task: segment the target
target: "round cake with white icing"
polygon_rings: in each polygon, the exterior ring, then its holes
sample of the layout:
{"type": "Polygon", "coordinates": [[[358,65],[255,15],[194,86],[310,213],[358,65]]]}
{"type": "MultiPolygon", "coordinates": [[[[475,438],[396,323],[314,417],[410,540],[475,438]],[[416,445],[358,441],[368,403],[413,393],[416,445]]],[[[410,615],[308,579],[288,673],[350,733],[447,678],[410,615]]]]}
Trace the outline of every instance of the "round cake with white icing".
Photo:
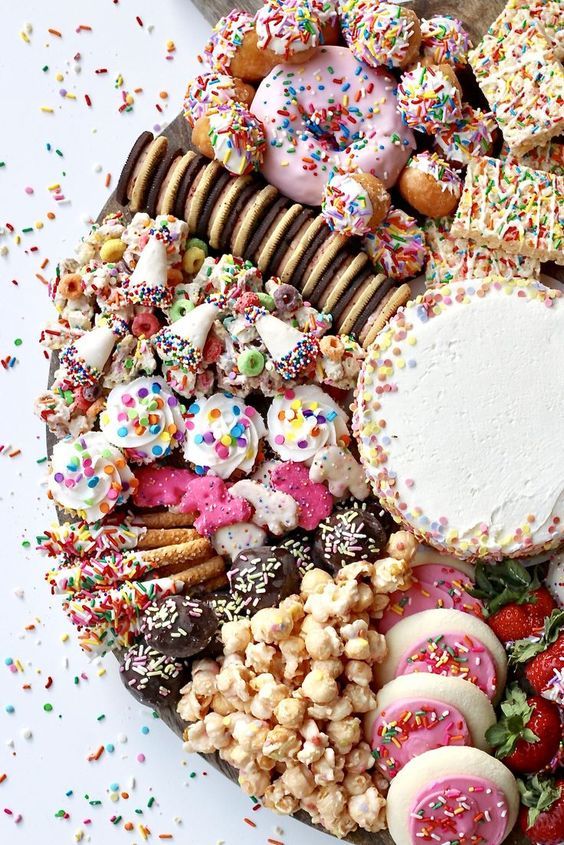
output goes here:
{"type": "Polygon", "coordinates": [[[538,283],[498,279],[434,288],[405,305],[378,335],[365,360],[358,385],[355,429],[361,456],[374,490],[387,509],[421,539],[439,549],[467,559],[517,557],[557,547],[564,539],[564,446],[559,425],[564,416],[564,300],[561,294],[538,283]]]}

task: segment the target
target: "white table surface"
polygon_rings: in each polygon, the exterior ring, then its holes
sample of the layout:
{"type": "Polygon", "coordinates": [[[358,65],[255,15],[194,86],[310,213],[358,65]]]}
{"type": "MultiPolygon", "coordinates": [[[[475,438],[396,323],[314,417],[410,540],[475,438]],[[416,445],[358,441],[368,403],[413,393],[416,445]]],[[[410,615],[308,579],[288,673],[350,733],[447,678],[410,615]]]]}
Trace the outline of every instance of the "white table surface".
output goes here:
{"type": "Polygon", "coordinates": [[[1,395],[0,434],[0,491],[2,602],[0,615],[0,777],[0,844],[55,845],[77,841],[106,845],[145,842],[139,823],[150,829],[149,843],[161,842],[160,834],[171,834],[180,845],[264,845],[269,837],[293,845],[320,845],[331,838],[263,808],[253,813],[251,801],[222,776],[182,750],[180,740],[130,697],[120,683],[113,658],[93,664],[80,652],[56,599],[52,599],[43,578],[46,561],[34,552],[35,538],[55,518],[44,498],[44,430],[32,413],[33,398],[46,386],[47,362],[36,340],[50,308],[45,287],[34,274],[50,277],[59,258],[69,255],[114,186],[126,155],[139,132],[171,120],[179,110],[186,81],[196,70],[195,56],[210,29],[188,0],[15,0],[3,2],[0,29],[0,162],[0,228],[11,223],[16,233],[31,226],[19,245],[9,232],[0,237],[0,252],[7,246],[9,254],[0,256],[0,360],[16,356],[14,368],[0,368],[1,395]],[[118,113],[123,91],[142,87],[130,112],[118,113]],[[58,182],[68,202],[56,202],[49,187],[58,182]],[[110,746],[96,762],[86,758],[101,746],[110,746]],[[173,61],[166,61],[168,40],[176,42],[173,61]],[[19,35],[30,24],[29,44],[19,35]],[[121,90],[114,87],[119,73],[124,78],[121,90]],[[109,190],[104,184],[107,172],[113,174],[109,190]],[[49,27],[62,32],[62,39],[48,32],[49,27]],[[132,832],[123,829],[126,821],[135,824],[132,832]],[[76,31],[80,25],[92,26],[92,31],[76,31]],[[257,828],[248,827],[243,818],[251,818],[257,828]],[[84,94],[91,96],[92,108],[86,106],[84,94]],[[161,91],[168,91],[168,100],[158,98],[161,91]],[[10,672],[9,660],[21,669],[10,672]],[[77,97],[61,96],[61,88],[77,97]],[[57,220],[46,219],[51,210],[57,220]]]}

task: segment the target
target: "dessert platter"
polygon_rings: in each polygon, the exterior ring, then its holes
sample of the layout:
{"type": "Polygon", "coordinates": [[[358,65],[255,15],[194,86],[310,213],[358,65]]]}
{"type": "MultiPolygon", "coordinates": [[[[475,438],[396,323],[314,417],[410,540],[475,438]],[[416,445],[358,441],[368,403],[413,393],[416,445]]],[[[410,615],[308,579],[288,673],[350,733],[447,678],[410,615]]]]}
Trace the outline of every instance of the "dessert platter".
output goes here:
{"type": "Polygon", "coordinates": [[[451,4],[332,0],[269,0],[222,13],[199,57],[202,70],[188,84],[182,112],[161,136],[144,132],[131,149],[114,195],[72,256],[62,259],[48,289],[57,313],[42,331],[42,344],[53,353],[49,385],[35,403],[49,441],[48,493],[60,517],[40,538],[39,550],[48,558],[47,582],[75,627],[80,646],[92,657],[112,652],[125,687],[184,738],[186,752],[204,754],[256,801],[351,842],[462,845],[557,845],[564,837],[564,443],[560,432],[564,411],[564,12],[559,0],[469,3],[453,18],[451,4]]]}

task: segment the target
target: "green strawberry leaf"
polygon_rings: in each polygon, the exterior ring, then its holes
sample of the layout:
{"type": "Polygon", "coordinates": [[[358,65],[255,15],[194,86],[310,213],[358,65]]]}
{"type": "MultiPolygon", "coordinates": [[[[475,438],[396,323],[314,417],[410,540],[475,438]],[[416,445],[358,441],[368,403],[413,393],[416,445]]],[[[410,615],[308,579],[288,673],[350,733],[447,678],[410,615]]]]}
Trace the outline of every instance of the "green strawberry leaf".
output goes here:
{"type": "Polygon", "coordinates": [[[486,615],[491,615],[509,603],[522,604],[533,600],[532,591],[538,587],[539,583],[535,575],[531,576],[530,571],[513,559],[496,564],[487,564],[480,562],[476,565],[474,574],[475,582],[474,588],[469,591],[471,595],[484,601],[486,609],[486,615]]]}
{"type": "Polygon", "coordinates": [[[531,730],[527,726],[535,708],[528,704],[526,694],[518,685],[514,684],[507,689],[505,698],[500,706],[502,715],[498,722],[487,730],[486,739],[490,746],[495,749],[495,755],[499,758],[507,757],[514,751],[518,741],[522,739],[530,743],[539,742],[539,737],[531,730]]]}
{"type": "Polygon", "coordinates": [[[525,663],[544,651],[551,645],[556,642],[564,628],[564,609],[554,609],[550,615],[545,619],[543,635],[539,638],[534,639],[526,638],[516,641],[513,646],[510,655],[510,662],[515,663],[525,663]]]}
{"type": "Polygon", "coordinates": [[[528,817],[528,826],[531,827],[535,824],[540,814],[548,810],[560,798],[561,790],[551,778],[543,778],[538,775],[534,775],[533,777],[525,779],[517,779],[517,783],[521,797],[522,803],[529,808],[528,817]]]}

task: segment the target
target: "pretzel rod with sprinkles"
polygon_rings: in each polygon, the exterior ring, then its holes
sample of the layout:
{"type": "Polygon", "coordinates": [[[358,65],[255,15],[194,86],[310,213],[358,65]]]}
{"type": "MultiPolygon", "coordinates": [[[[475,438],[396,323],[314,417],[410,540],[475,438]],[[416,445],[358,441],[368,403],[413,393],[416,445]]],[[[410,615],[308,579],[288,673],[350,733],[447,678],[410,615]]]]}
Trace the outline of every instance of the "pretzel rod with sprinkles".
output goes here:
{"type": "Polygon", "coordinates": [[[514,164],[504,164],[492,158],[473,159],[468,168],[463,192],[451,231],[453,236],[472,239],[493,249],[502,249],[510,253],[529,256],[543,262],[551,261],[564,265],[564,178],[514,164]]]}
{"type": "Polygon", "coordinates": [[[491,276],[500,276],[506,278],[538,279],[540,274],[540,262],[536,259],[520,255],[513,255],[503,250],[492,249],[468,239],[454,236],[451,231],[452,218],[446,217],[437,219],[427,219],[424,227],[428,256],[425,274],[427,286],[458,281],[469,280],[491,276]]]}
{"type": "Polygon", "coordinates": [[[62,555],[66,561],[76,558],[88,558],[92,555],[100,555],[106,552],[115,552],[134,549],[141,537],[145,534],[147,529],[140,525],[132,525],[125,521],[119,524],[104,524],[100,522],[89,524],[82,520],[78,520],[54,525],[38,538],[38,551],[53,559],[62,555]]]}
{"type": "Polygon", "coordinates": [[[80,628],[92,628],[96,636],[100,636],[100,632],[107,632],[106,647],[112,647],[107,641],[126,645],[131,643],[132,639],[138,631],[139,616],[149,604],[157,599],[176,594],[182,590],[183,583],[170,577],[144,582],[126,582],[118,588],[102,591],[77,593],[71,600],[65,603],[65,609],[72,623],[80,628]]]}
{"type": "Polygon", "coordinates": [[[52,570],[46,573],[46,579],[52,586],[53,592],[73,595],[81,592],[112,588],[126,581],[137,581],[155,569],[154,563],[140,555],[133,553],[123,555],[119,553],[107,553],[98,559],[94,558],[86,559],[73,566],[52,570]]]}
{"type": "Polygon", "coordinates": [[[528,6],[517,0],[510,0],[503,12],[494,22],[477,48],[469,54],[469,60],[479,85],[487,99],[506,141],[514,154],[520,156],[534,147],[541,145],[564,131],[564,68],[556,57],[538,21],[528,6]]]}

